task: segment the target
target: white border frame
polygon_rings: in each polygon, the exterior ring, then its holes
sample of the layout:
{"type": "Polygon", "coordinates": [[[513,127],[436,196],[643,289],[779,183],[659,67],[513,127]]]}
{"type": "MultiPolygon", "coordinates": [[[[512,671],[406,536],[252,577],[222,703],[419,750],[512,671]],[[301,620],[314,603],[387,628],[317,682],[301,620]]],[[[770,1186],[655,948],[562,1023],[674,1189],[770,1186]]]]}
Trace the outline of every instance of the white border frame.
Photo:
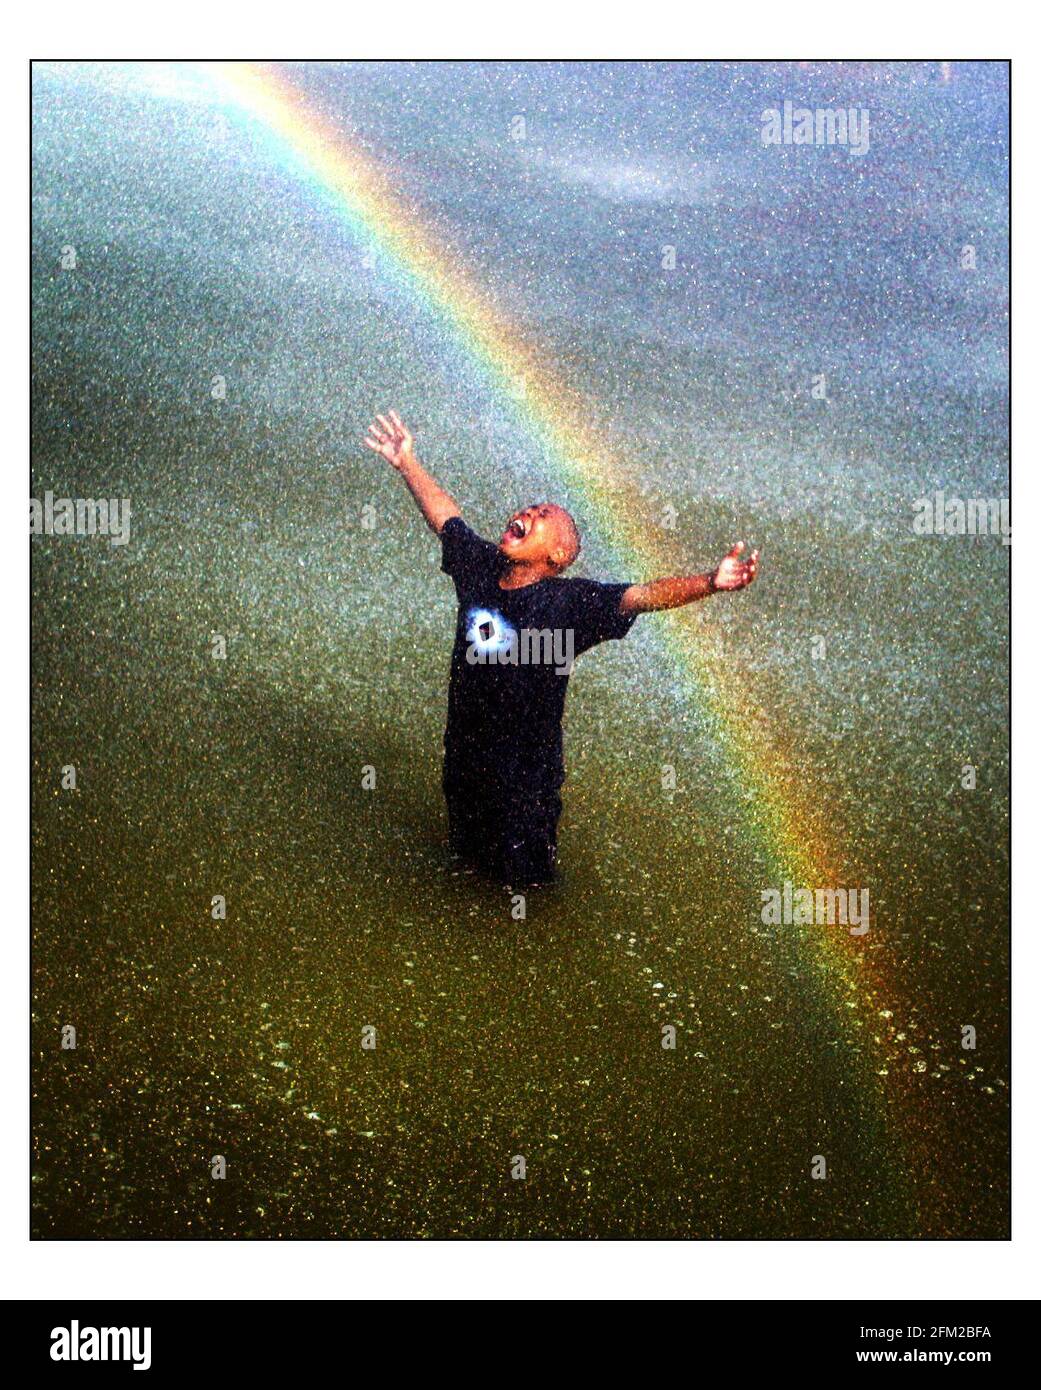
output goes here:
{"type": "MultiPolygon", "coordinates": [[[[296,1299],[812,1299],[1037,1298],[1039,1289],[1038,1109],[1031,1101],[1038,1082],[1038,1041],[1031,984],[1041,978],[1035,923],[1028,914],[1026,880],[1038,735],[1026,685],[1036,661],[1021,639],[1014,662],[1016,772],[1014,803],[1014,1178],[1012,1242],[232,1242],[30,1242],[28,1238],[28,810],[25,775],[28,758],[28,568],[21,535],[3,551],[2,615],[5,641],[13,655],[4,682],[2,881],[7,889],[9,957],[3,976],[3,1141],[0,1145],[0,1292],[6,1299],[81,1298],[270,1298],[275,1292],[296,1299]]],[[[1013,58],[1013,112],[1020,152],[1027,147],[1035,68],[1030,19],[1018,7],[878,0],[866,12],[837,6],[743,5],[730,17],[706,7],[658,14],[644,27],[599,5],[526,0],[520,15],[469,1],[444,9],[397,0],[337,13],[326,4],[297,0],[289,19],[234,0],[217,7],[194,0],[147,11],[128,1],[89,7],[53,0],[39,18],[9,17],[8,55],[3,59],[4,179],[12,215],[0,225],[4,250],[2,386],[10,447],[4,472],[7,515],[25,517],[22,485],[28,458],[27,360],[29,287],[28,231],[29,59],[226,57],[343,58],[770,58],[857,56],[872,58],[1013,58]]],[[[1025,178],[1013,187],[1020,310],[1015,331],[1016,440],[1034,439],[1039,391],[1026,389],[1029,360],[1023,338],[1038,275],[1029,229],[1036,229],[1037,181],[1025,178]]],[[[1037,595],[1013,545],[1015,616],[1038,611],[1037,595]]],[[[1037,474],[1031,458],[1016,474],[1016,502],[1032,513],[1037,474]]]]}

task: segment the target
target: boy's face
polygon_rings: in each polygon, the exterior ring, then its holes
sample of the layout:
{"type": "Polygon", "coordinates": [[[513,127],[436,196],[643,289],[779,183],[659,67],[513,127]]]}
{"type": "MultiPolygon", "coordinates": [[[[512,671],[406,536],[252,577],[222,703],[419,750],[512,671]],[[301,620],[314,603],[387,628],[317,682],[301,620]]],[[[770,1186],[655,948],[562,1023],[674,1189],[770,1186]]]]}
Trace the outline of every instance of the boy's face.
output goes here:
{"type": "Polygon", "coordinates": [[[544,503],[530,505],[511,516],[499,542],[499,551],[512,562],[532,564],[542,561],[559,570],[567,567],[577,557],[579,546],[578,530],[568,512],[555,504],[544,503]]]}

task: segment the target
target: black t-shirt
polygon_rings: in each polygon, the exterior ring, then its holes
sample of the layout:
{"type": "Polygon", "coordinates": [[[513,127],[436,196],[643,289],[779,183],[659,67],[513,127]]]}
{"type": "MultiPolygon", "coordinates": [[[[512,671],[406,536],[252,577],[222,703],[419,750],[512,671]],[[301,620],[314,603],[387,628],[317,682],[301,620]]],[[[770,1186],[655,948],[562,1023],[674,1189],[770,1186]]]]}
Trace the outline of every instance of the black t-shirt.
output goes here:
{"type": "Polygon", "coordinates": [[[511,792],[559,787],[564,778],[561,724],[569,675],[573,659],[602,640],[623,638],[637,615],[620,613],[620,598],[629,585],[578,578],[549,578],[519,589],[503,590],[497,584],[507,562],[493,543],[480,538],[457,516],[442,527],[442,570],[454,579],[459,604],[451,670],[446,738],[446,778],[474,778],[480,786],[511,792]]]}

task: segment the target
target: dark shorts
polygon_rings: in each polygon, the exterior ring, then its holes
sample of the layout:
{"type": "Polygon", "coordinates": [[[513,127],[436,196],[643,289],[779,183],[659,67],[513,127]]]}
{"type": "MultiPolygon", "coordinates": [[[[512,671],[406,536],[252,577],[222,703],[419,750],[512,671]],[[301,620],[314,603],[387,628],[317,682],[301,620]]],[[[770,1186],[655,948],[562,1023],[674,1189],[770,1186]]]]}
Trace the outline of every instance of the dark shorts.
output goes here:
{"type": "Polygon", "coordinates": [[[448,808],[451,850],[512,887],[549,882],[555,877],[557,826],[562,806],[558,788],[503,789],[446,763],[442,784],[448,808]]]}

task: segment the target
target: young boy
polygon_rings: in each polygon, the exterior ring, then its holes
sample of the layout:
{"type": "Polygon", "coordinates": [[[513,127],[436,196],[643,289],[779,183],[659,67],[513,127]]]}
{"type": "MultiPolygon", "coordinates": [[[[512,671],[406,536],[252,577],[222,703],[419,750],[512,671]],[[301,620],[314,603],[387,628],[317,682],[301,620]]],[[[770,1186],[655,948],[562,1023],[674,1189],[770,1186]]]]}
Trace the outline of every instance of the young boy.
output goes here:
{"type": "Polygon", "coordinates": [[[549,503],[531,505],[511,516],[497,546],[477,536],[463,521],[456,503],[422,467],[414,453],[412,436],[394,411],[372,424],[365,442],[398,470],[429,526],[442,540],[442,570],[454,580],[459,605],[452,659],[443,779],[453,851],[516,887],[548,882],[554,876],[561,786],[564,780],[562,722],[567,683],[574,657],[602,641],[625,636],[639,613],[678,607],[717,592],[743,589],[757,576],[758,550],[742,560],[743,542],[736,545],[713,572],[634,585],[560,578],[580,553],[580,539],[574,520],[563,508],[549,503]]]}

